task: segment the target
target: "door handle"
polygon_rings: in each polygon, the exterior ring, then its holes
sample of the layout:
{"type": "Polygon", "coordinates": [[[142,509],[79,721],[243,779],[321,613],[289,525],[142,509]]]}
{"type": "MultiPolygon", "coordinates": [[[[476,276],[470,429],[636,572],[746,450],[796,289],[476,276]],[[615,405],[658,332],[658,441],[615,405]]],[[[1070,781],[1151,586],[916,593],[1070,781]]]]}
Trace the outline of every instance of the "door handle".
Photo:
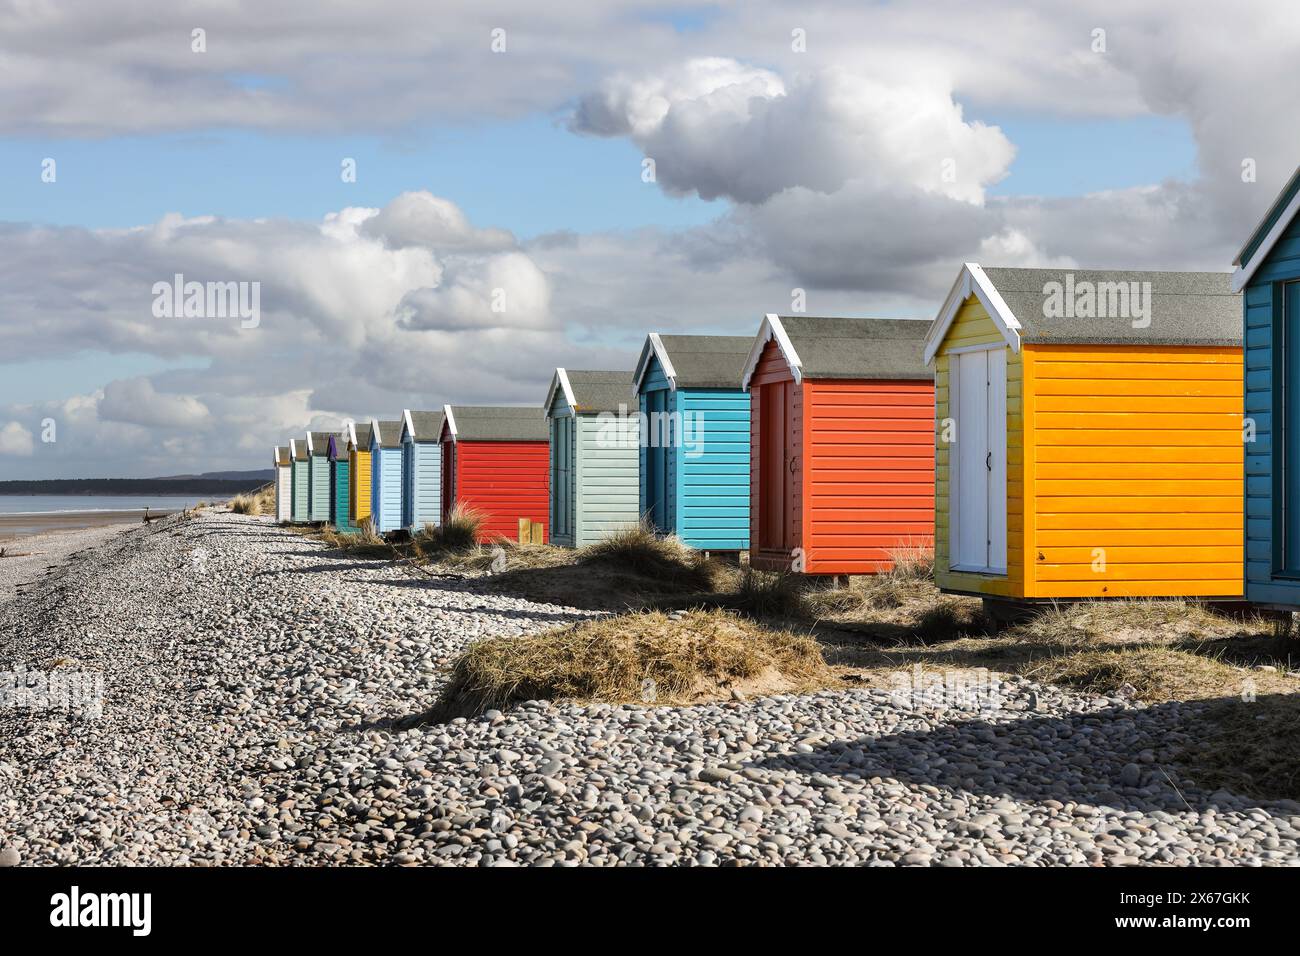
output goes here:
{"type": "Polygon", "coordinates": [[[986,456],[986,469],[991,473],[991,450],[986,456]]]}

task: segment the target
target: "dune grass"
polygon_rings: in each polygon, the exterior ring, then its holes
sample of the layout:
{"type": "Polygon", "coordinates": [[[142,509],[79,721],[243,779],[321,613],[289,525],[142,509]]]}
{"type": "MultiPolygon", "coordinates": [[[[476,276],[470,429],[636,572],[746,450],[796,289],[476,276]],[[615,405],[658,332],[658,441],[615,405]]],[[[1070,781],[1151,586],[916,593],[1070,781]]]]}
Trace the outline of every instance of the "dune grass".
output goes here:
{"type": "Polygon", "coordinates": [[[712,610],[673,613],[643,612],[600,618],[532,636],[490,639],[472,645],[454,664],[450,681],[431,712],[431,719],[444,720],[535,699],[612,703],[681,704],[756,687],[765,693],[833,685],[837,680],[822,658],[818,643],[810,637],[765,628],[729,612],[712,610]]]}

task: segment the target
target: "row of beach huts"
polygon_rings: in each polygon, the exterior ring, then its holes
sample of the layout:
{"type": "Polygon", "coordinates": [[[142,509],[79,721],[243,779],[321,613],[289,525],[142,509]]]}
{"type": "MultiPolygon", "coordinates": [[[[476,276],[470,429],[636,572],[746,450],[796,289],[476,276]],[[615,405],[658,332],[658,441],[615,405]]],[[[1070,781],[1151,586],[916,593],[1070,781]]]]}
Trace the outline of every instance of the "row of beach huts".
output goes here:
{"type": "Polygon", "coordinates": [[[302,436],[275,450],[278,519],[392,533],[439,525],[458,504],[484,515],[483,536],[582,547],[641,520],[706,552],[747,552],[754,568],[839,576],[887,571],[900,551],[933,545],[936,583],[946,591],[1013,600],[1179,596],[1300,606],[1300,170],[1241,249],[1233,273],[1100,271],[963,266],[933,321],[767,315],[750,336],[648,334],[634,370],[556,370],[539,407],[443,405],[302,436]]]}

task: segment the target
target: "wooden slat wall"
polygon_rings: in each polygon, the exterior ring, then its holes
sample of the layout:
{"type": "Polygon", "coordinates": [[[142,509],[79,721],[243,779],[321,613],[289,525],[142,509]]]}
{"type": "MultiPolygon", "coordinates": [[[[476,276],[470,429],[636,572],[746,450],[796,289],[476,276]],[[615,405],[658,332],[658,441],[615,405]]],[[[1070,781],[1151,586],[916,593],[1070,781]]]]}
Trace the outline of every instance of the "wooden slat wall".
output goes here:
{"type": "Polygon", "coordinates": [[[933,432],[934,386],[930,381],[820,381],[803,382],[804,449],[800,466],[803,477],[804,544],[808,574],[868,574],[891,570],[896,552],[933,546],[935,474],[933,432]]]}
{"type": "MultiPolygon", "coordinates": [[[[1245,446],[1245,542],[1246,596],[1250,601],[1300,606],[1300,581],[1277,574],[1279,543],[1274,538],[1281,503],[1275,503],[1275,466],[1281,471],[1282,442],[1273,443],[1282,426],[1274,421],[1274,387],[1281,388],[1282,354],[1274,351],[1274,327],[1285,321],[1281,311],[1275,309],[1275,284],[1300,279],[1300,220],[1293,221],[1243,291],[1245,350],[1245,414],[1255,425],[1255,440],[1245,446]],[[1274,464],[1275,450],[1280,461],[1274,464]]],[[[1300,496],[1300,489],[1294,481],[1289,493],[1300,496]]]]}
{"type": "Polygon", "coordinates": [[[484,512],[487,518],[480,536],[483,541],[517,538],[519,518],[525,518],[545,528],[549,520],[549,441],[461,441],[457,443],[455,459],[455,501],[484,512]]]}
{"type": "Polygon", "coordinates": [[[371,444],[371,516],[374,529],[378,534],[396,530],[401,527],[402,509],[402,448],[385,448],[371,444]]]}
{"type": "Polygon", "coordinates": [[[309,488],[309,467],[307,462],[295,460],[292,464],[292,508],[293,522],[304,523],[309,520],[308,498],[309,488]]]}
{"type": "Polygon", "coordinates": [[[353,449],[350,453],[349,501],[352,523],[357,524],[371,516],[371,459],[369,450],[353,449]]]}
{"type": "Polygon", "coordinates": [[[1023,351],[1026,380],[1034,384],[1026,409],[1035,443],[1028,470],[1033,531],[1027,597],[1170,596],[1237,597],[1242,592],[1243,474],[1242,415],[1242,352],[1236,348],[1026,345],[1023,351]]]}
{"type": "Polygon", "coordinates": [[[1024,469],[1023,368],[1020,353],[1008,348],[1006,420],[1007,438],[1007,574],[999,576],[958,572],[950,569],[950,454],[948,446],[940,441],[944,420],[950,416],[949,393],[949,350],[963,346],[1004,343],[1004,339],[976,297],[972,296],[964,304],[950,328],[936,360],[935,399],[935,444],[936,466],[935,506],[935,578],[941,588],[1004,597],[1024,597],[1024,469]]]}
{"type": "Polygon", "coordinates": [[[593,414],[578,415],[574,432],[575,454],[575,473],[573,482],[576,546],[580,547],[600,541],[614,531],[635,526],[639,519],[639,429],[637,419],[630,417],[619,422],[593,414]]]}

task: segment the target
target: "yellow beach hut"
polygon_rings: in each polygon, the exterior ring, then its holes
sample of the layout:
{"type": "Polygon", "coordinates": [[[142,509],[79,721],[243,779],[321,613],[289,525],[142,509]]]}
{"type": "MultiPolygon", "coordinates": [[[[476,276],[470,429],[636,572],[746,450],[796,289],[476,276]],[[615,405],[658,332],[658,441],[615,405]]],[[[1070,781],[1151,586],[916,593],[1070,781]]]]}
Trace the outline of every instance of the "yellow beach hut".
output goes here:
{"type": "Polygon", "coordinates": [[[347,448],[349,463],[349,507],[351,523],[358,527],[371,516],[371,457],[370,446],[371,426],[349,421],[346,426],[347,448]]]}
{"type": "Polygon", "coordinates": [[[1242,594],[1243,488],[1241,307],[1225,273],[1192,273],[983,268],[965,263],[926,339],[925,358],[936,372],[936,488],[935,579],[942,590],[994,598],[1027,599],[1182,596],[1235,599],[1242,594]]]}

